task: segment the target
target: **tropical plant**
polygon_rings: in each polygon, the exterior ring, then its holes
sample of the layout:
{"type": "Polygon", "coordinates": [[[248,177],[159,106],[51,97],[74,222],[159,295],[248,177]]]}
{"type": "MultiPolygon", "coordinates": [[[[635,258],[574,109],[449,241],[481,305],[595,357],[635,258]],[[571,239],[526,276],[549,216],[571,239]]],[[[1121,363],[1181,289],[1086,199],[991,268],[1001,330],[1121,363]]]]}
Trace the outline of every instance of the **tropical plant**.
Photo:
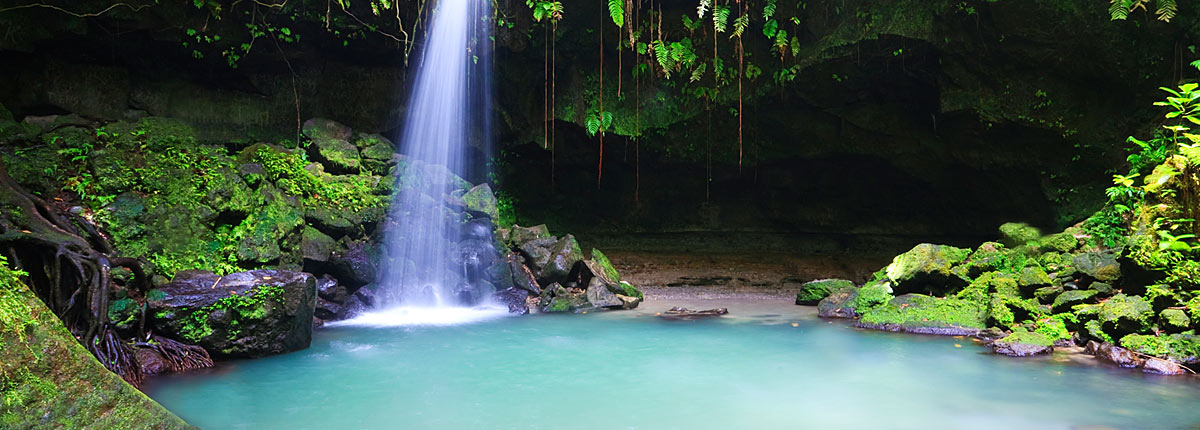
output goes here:
{"type": "MultiPolygon", "coordinates": [[[[1152,0],[1110,0],[1109,12],[1112,20],[1125,20],[1129,14],[1138,9],[1149,11],[1148,6],[1152,0]]],[[[1177,0],[1156,0],[1157,9],[1155,11],[1157,18],[1162,21],[1168,22],[1177,15],[1177,0]]]]}

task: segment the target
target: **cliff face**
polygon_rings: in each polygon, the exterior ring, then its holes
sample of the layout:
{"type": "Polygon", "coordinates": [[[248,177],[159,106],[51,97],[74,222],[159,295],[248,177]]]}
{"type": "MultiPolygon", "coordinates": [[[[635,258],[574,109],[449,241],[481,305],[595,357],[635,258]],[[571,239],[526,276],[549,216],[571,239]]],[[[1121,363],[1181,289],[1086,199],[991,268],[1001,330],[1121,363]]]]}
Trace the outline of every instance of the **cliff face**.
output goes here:
{"type": "MultiPolygon", "coordinates": [[[[775,230],[856,233],[987,235],[1002,221],[1017,220],[1053,228],[1075,223],[1100,206],[1097,190],[1123,158],[1122,142],[1153,115],[1147,108],[1157,88],[1185,77],[1186,41],[1197,41],[1196,11],[1185,8],[1172,23],[1110,21],[1105,9],[1083,0],[1043,0],[1028,2],[875,1],[848,1],[779,5],[772,19],[789,34],[783,47],[765,34],[760,5],[744,11],[751,21],[741,40],[713,32],[711,20],[688,26],[696,11],[693,3],[664,4],[652,14],[646,6],[627,20],[638,23],[638,44],[657,40],[689,46],[692,63],[672,65],[672,78],[650,54],[634,55],[639,46],[615,48],[627,36],[595,8],[569,4],[550,51],[543,25],[534,23],[523,4],[500,4],[495,52],[497,168],[500,186],[529,222],[551,221],[573,230],[775,230]],[[587,119],[602,110],[612,115],[601,170],[599,137],[586,134],[587,119]],[[554,54],[554,107],[544,104],[547,51],[554,54]],[[553,146],[546,143],[543,111],[553,109],[553,146]],[[739,60],[746,78],[735,78],[739,60]]],[[[404,110],[406,70],[421,60],[407,57],[407,40],[420,40],[419,30],[406,39],[385,16],[352,9],[377,31],[367,31],[343,13],[324,18],[325,7],[300,2],[258,24],[276,40],[246,34],[231,8],[216,22],[208,10],[171,6],[118,11],[94,18],[71,18],[52,10],[20,10],[0,14],[0,25],[16,35],[0,43],[0,102],[20,118],[69,112],[105,121],[150,115],[178,118],[194,126],[201,143],[295,139],[299,118],[328,117],[360,130],[395,135],[404,110]],[[252,40],[251,49],[233,60],[226,52],[252,40]]],[[[419,3],[396,10],[402,24],[420,21],[419,3]]]]}

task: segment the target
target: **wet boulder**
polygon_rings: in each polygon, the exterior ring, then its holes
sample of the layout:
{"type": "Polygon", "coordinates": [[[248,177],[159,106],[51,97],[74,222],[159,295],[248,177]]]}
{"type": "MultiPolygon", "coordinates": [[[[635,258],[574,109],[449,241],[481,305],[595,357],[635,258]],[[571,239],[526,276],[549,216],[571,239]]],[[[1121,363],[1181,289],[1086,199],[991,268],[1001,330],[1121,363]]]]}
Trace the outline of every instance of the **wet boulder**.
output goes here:
{"type": "Polygon", "coordinates": [[[832,292],[826,297],[820,300],[818,304],[818,315],[823,318],[853,318],[858,315],[854,307],[858,294],[858,288],[849,288],[832,292]]]}
{"type": "Polygon", "coordinates": [[[329,263],[329,273],[351,288],[357,288],[375,281],[378,275],[377,266],[371,257],[368,243],[361,241],[348,242],[345,250],[332,254],[329,263]]]}
{"type": "Polygon", "coordinates": [[[221,276],[202,271],[187,271],[178,273],[174,281],[148,293],[150,324],[154,331],[204,347],[215,357],[259,357],[307,348],[311,340],[314,313],[317,295],[315,278],[311,274],[279,270],[257,270],[221,276]]]}
{"type": "Polygon", "coordinates": [[[1058,313],[1070,311],[1073,306],[1086,303],[1092,300],[1098,293],[1093,290],[1070,290],[1057,295],[1053,301],[1051,307],[1053,312],[1058,313]]]}
{"type": "Polygon", "coordinates": [[[1076,255],[1072,258],[1073,267],[1085,274],[1098,281],[1109,283],[1116,281],[1121,277],[1121,266],[1112,252],[1108,251],[1097,251],[1095,252],[1089,252],[1076,255]]]}
{"type": "Polygon", "coordinates": [[[541,311],[547,313],[553,313],[572,312],[589,309],[591,306],[587,299],[585,290],[577,288],[567,288],[557,283],[552,283],[546,287],[540,297],[541,311]]]}
{"type": "Polygon", "coordinates": [[[896,294],[915,292],[937,295],[942,295],[967,285],[968,281],[950,270],[956,265],[967,259],[970,250],[943,245],[937,245],[925,243],[895,257],[890,265],[886,267],[886,275],[893,283],[896,294]]]}
{"type": "Polygon", "coordinates": [[[999,354],[1015,357],[1024,357],[1047,354],[1053,352],[1053,341],[1048,337],[1043,334],[1034,332],[1015,332],[1003,338],[995,341],[991,345],[993,351],[999,354]]]}
{"type": "Polygon", "coordinates": [[[574,268],[575,264],[584,260],[582,251],[578,243],[573,236],[569,234],[556,241],[549,239],[539,239],[530,241],[522,245],[521,249],[526,255],[531,268],[540,281],[564,281],[574,268]]]}
{"type": "Polygon", "coordinates": [[[1165,309],[1159,313],[1158,323],[1161,329],[1170,333],[1181,332],[1186,330],[1191,326],[1191,321],[1186,312],[1180,309],[1165,309]]]}
{"type": "Polygon", "coordinates": [[[852,289],[856,287],[854,283],[848,280],[834,279],[822,279],[804,283],[800,286],[800,290],[797,294],[795,303],[798,305],[815,305],[834,292],[846,289],[852,289]]]}
{"type": "Polygon", "coordinates": [[[1089,348],[1099,360],[1115,365],[1119,367],[1132,368],[1140,367],[1144,362],[1144,360],[1131,351],[1112,344],[1107,342],[1096,344],[1094,341],[1089,343],[1089,348]]]}
{"type": "Polygon", "coordinates": [[[498,291],[492,295],[493,301],[508,307],[510,313],[519,314],[529,314],[528,301],[529,291],[515,287],[511,287],[506,289],[498,291]]]}
{"type": "Polygon", "coordinates": [[[1024,223],[1010,223],[1001,224],[999,228],[1002,238],[1002,242],[1009,247],[1015,247],[1025,245],[1032,242],[1036,242],[1041,236],[1040,231],[1036,228],[1024,223]]]}
{"type": "Polygon", "coordinates": [[[538,239],[548,239],[552,238],[549,232],[548,227],[544,224],[533,226],[534,227],[523,227],[515,225],[512,228],[509,233],[509,239],[513,244],[521,245],[527,242],[538,239]]]}
{"type": "Polygon", "coordinates": [[[1184,369],[1178,364],[1171,361],[1158,358],[1148,358],[1142,366],[1143,372],[1148,373],[1164,375],[1180,375],[1185,373],[1184,369]]]}
{"type": "Polygon", "coordinates": [[[306,263],[314,263],[319,264],[328,262],[331,255],[337,248],[337,243],[333,238],[314,228],[306,226],[302,232],[301,241],[301,252],[306,263]]]}
{"type": "Polygon", "coordinates": [[[727,308],[718,308],[703,310],[693,310],[682,307],[672,307],[672,308],[657,315],[661,318],[668,320],[680,320],[687,321],[699,319],[703,319],[718,318],[729,313],[727,308]]]}
{"type": "Polygon", "coordinates": [[[593,277],[589,283],[586,290],[586,296],[589,303],[594,307],[603,308],[622,307],[624,302],[617,297],[617,295],[610,290],[607,282],[598,277],[593,277]]]}
{"type": "Polygon", "coordinates": [[[508,262],[512,276],[512,281],[515,287],[527,290],[532,294],[540,295],[542,290],[531,270],[525,264],[518,260],[517,256],[513,256],[508,262]]]}
{"type": "Polygon", "coordinates": [[[496,198],[488,184],[484,183],[473,187],[464,194],[461,199],[465,205],[466,210],[478,214],[482,214],[494,221],[499,219],[498,203],[496,198]]]}

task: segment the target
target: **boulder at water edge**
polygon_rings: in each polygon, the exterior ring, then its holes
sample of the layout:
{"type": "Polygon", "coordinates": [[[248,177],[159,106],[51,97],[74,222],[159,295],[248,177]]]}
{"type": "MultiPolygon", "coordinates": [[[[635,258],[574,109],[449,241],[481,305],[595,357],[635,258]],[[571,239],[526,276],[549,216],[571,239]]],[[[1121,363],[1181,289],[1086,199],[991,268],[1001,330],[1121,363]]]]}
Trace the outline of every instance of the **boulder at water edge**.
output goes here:
{"type": "Polygon", "coordinates": [[[201,346],[217,357],[259,357],[304,349],[310,345],[317,292],[315,278],[307,273],[278,270],[256,270],[219,276],[207,271],[185,271],[177,274],[174,281],[148,293],[150,324],[156,332],[201,346]]]}

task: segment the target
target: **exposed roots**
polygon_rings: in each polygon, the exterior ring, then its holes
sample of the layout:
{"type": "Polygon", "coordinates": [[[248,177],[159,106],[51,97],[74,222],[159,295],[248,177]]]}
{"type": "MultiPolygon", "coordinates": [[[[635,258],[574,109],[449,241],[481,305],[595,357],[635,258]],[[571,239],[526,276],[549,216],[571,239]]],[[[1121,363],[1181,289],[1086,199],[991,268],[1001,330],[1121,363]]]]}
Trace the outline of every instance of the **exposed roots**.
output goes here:
{"type": "Polygon", "coordinates": [[[166,337],[152,335],[150,342],[144,344],[159,353],[167,363],[171,371],[176,372],[213,367],[213,361],[207,351],[198,346],[185,344],[166,337]]]}

